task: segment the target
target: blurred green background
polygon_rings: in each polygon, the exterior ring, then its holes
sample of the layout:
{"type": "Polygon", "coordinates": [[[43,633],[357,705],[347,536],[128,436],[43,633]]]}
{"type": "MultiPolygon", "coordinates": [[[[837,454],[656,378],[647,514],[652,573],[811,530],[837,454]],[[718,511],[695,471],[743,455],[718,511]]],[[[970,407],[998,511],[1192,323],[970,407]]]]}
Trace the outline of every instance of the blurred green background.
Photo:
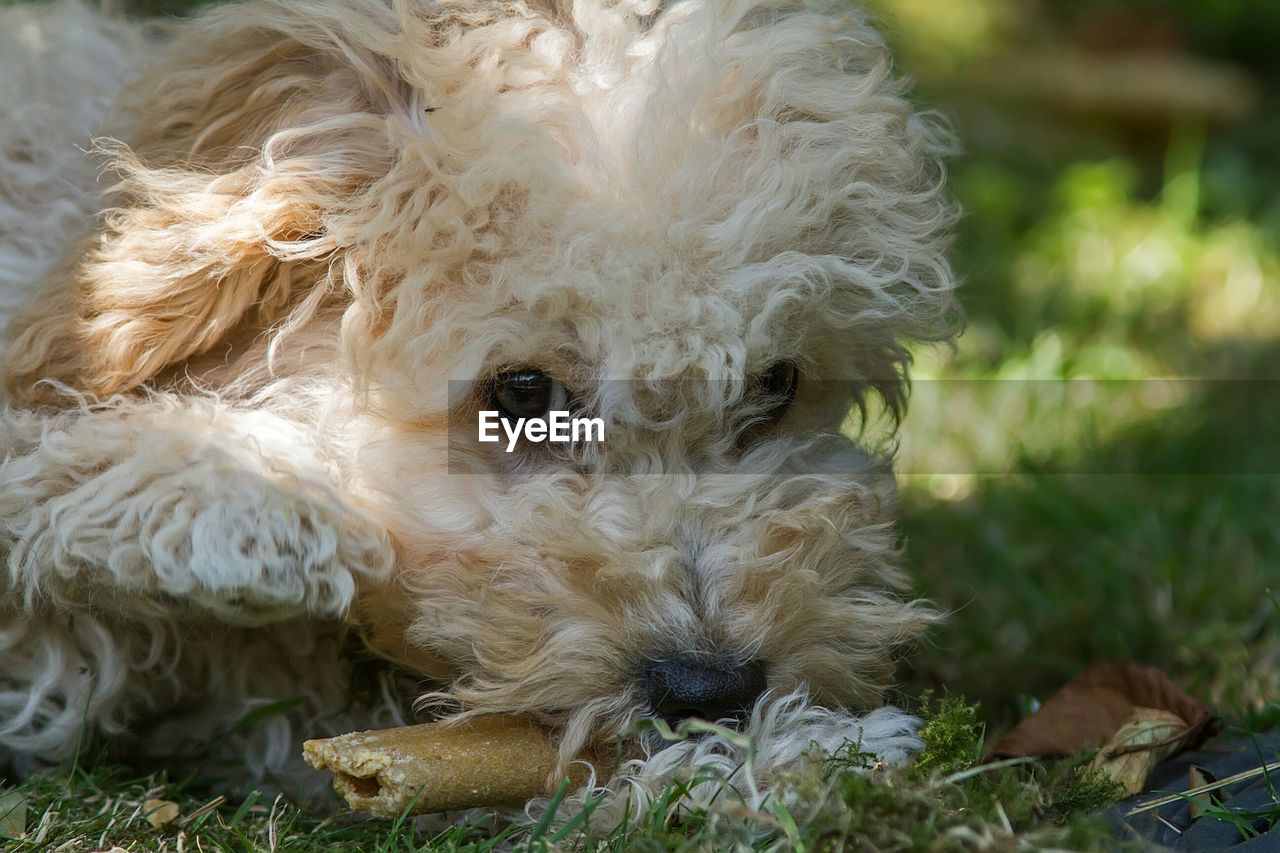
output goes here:
{"type": "Polygon", "coordinates": [[[1005,725],[1089,661],[1126,656],[1162,666],[1229,716],[1256,724],[1280,722],[1280,388],[1280,371],[1280,49],[1280,3],[1265,0],[873,0],[872,7],[923,99],[949,115],[965,149],[951,169],[952,188],[967,210],[953,256],[963,278],[968,327],[956,350],[920,352],[913,406],[902,437],[905,555],[924,592],[953,614],[912,666],[903,689],[939,687],[981,701],[990,723],[1005,725]]]}

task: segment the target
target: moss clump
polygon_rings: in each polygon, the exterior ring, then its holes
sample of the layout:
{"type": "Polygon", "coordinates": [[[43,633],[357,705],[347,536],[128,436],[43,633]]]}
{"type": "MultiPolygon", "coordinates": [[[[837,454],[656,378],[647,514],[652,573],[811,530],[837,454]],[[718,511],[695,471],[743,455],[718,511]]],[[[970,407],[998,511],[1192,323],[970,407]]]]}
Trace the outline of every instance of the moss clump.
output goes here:
{"type": "Polygon", "coordinates": [[[1074,816],[1090,814],[1099,811],[1120,799],[1123,790],[1122,786],[1101,770],[1084,764],[1076,767],[1071,775],[1053,792],[1050,816],[1056,823],[1064,823],[1074,816]]]}
{"type": "Polygon", "coordinates": [[[923,726],[920,733],[925,745],[915,764],[915,771],[922,776],[934,773],[946,775],[970,768],[980,759],[983,733],[983,727],[978,721],[976,705],[970,705],[958,697],[945,697],[934,707],[932,694],[926,693],[923,698],[923,726]]]}
{"type": "Polygon", "coordinates": [[[867,770],[873,768],[878,762],[878,757],[873,753],[865,750],[861,742],[847,741],[842,746],[828,755],[815,743],[811,748],[815,754],[823,755],[823,766],[824,774],[828,776],[838,773],[851,770],[867,770]]]}

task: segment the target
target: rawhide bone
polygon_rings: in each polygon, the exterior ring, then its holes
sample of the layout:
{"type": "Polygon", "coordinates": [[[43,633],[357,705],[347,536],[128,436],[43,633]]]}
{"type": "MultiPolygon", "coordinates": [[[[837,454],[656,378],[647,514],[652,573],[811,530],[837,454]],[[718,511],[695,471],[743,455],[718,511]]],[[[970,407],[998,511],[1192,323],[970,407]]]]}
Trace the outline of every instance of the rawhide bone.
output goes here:
{"type": "MultiPolygon", "coordinates": [[[[533,797],[550,794],[556,786],[549,783],[559,755],[547,729],[524,718],[494,714],[454,724],[434,723],[352,733],[325,739],[309,740],[303,744],[304,759],[313,767],[334,772],[333,788],[354,809],[385,816],[420,814],[484,806],[520,806],[533,797]]],[[[573,788],[585,783],[589,769],[575,762],[568,775],[573,788]]]]}

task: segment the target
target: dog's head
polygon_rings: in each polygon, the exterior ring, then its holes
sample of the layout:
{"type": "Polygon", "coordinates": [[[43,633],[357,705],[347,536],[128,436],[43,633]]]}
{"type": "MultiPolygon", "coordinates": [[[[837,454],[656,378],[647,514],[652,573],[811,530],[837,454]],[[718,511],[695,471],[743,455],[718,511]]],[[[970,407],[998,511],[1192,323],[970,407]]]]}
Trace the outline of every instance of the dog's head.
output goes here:
{"type": "Polygon", "coordinates": [[[266,2],[218,8],[184,29],[173,57],[143,95],[131,146],[113,150],[121,199],[80,272],[84,297],[75,328],[27,342],[34,359],[77,365],[69,378],[96,391],[120,390],[180,368],[294,412],[326,395],[343,397],[344,422],[327,427],[351,453],[354,491],[393,533],[401,567],[394,585],[362,592],[354,613],[376,648],[451,682],[450,694],[471,708],[538,713],[565,724],[573,742],[651,711],[715,713],[751,701],[760,690],[805,684],[825,701],[859,707],[877,701],[890,674],[893,649],[918,635],[932,613],[899,597],[890,472],[840,433],[847,412],[877,393],[895,414],[903,403],[908,342],[946,338],[955,331],[945,239],[954,216],[941,187],[945,133],[909,107],[881,40],[845,1],[603,2],[266,2]],[[477,442],[479,410],[531,417],[559,406],[605,422],[605,442],[581,447],[477,442]]]}

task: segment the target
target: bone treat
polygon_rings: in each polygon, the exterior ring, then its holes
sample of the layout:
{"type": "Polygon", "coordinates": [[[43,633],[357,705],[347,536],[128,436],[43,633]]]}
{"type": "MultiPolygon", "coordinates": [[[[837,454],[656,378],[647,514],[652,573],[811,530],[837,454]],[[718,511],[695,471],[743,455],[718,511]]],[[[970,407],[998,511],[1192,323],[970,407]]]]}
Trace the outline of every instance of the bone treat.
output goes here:
{"type": "MultiPolygon", "coordinates": [[[[521,806],[530,798],[551,793],[547,783],[559,757],[546,729],[526,719],[496,714],[455,724],[435,723],[353,733],[326,739],[309,740],[303,744],[304,759],[314,768],[332,770],[334,790],[354,809],[384,816],[397,816],[409,809],[410,815],[484,806],[521,806]]],[[[587,780],[587,768],[575,763],[569,775],[575,788],[587,780]]]]}

